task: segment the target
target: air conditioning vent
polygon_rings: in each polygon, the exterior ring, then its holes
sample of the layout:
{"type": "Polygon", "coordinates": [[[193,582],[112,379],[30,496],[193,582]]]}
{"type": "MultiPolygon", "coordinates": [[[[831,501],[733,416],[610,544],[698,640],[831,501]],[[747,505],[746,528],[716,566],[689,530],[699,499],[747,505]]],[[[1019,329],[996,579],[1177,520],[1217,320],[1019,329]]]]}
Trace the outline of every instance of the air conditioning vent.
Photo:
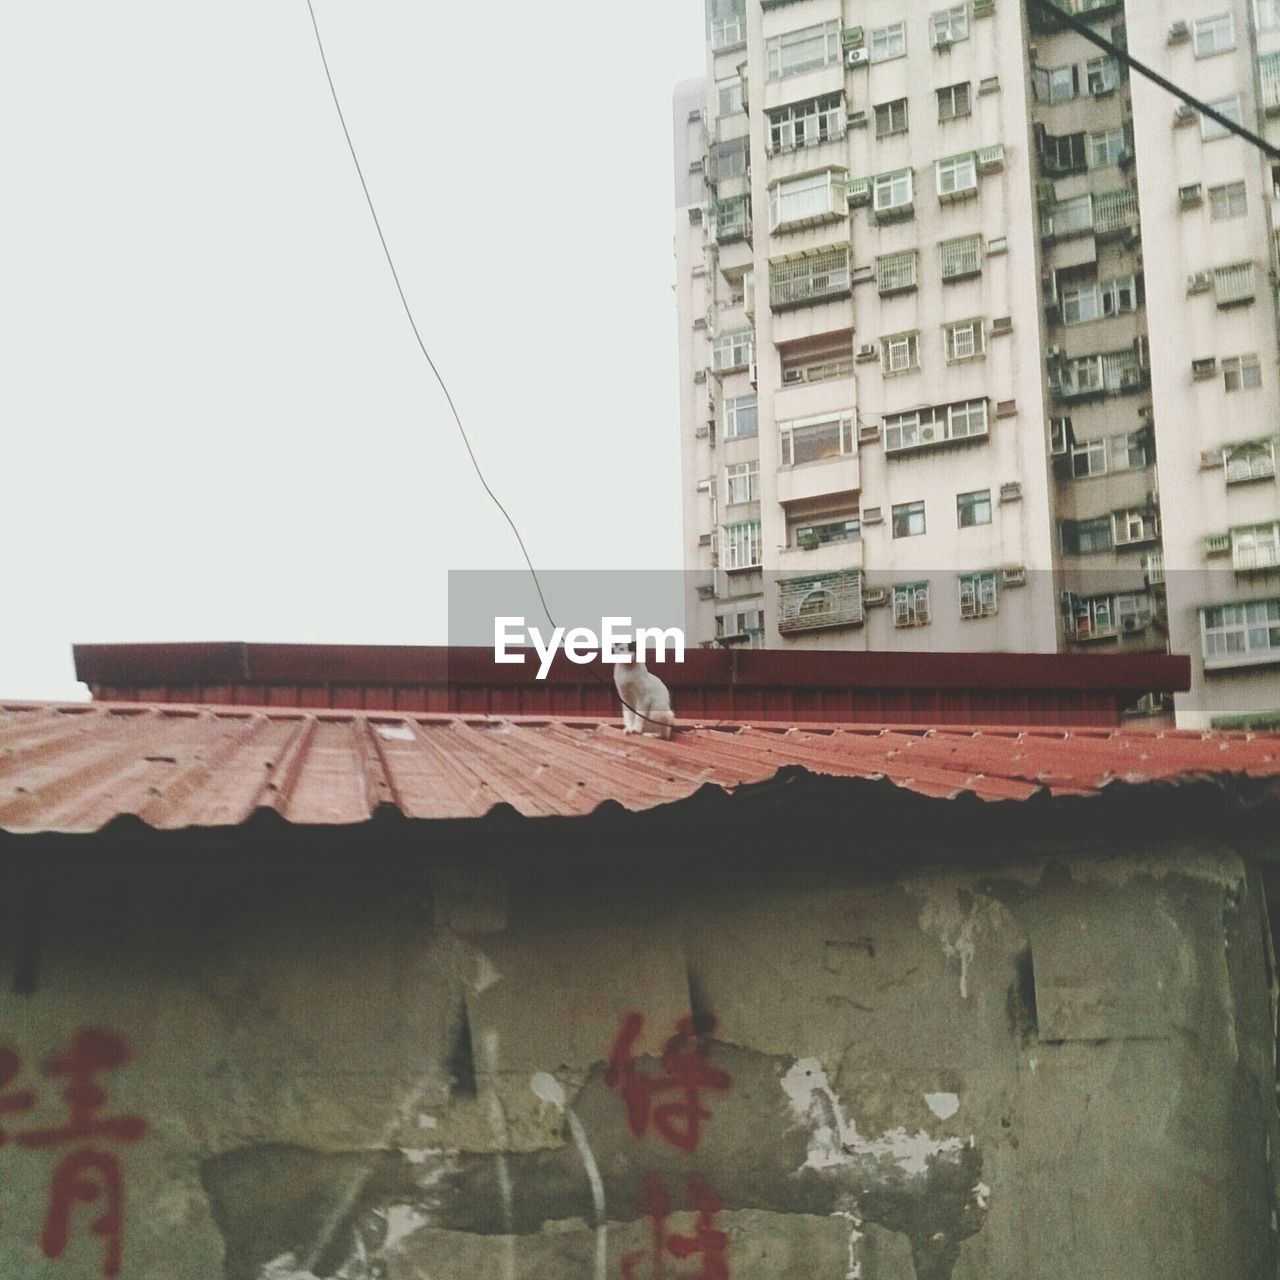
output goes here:
{"type": "MultiPolygon", "coordinates": [[[[860,443],[872,443],[877,442],[880,438],[881,433],[879,424],[873,423],[864,423],[859,425],[858,432],[858,439],[860,443]]],[[[867,521],[864,516],[864,523],[867,521]]]]}
{"type": "Polygon", "coordinates": [[[1018,501],[1022,499],[1022,487],[1019,481],[1003,483],[1000,488],[1000,501],[1004,503],[1018,501]]]}
{"type": "Polygon", "coordinates": [[[1193,380],[1205,380],[1214,378],[1217,371],[1217,361],[1215,357],[1207,357],[1193,360],[1191,365],[1192,371],[1193,380]]]}
{"type": "Polygon", "coordinates": [[[861,519],[864,526],[874,524],[879,524],[883,522],[883,516],[881,507],[870,507],[863,510],[861,519]]]}
{"type": "Polygon", "coordinates": [[[997,402],[995,412],[996,418],[1008,418],[1015,417],[1017,413],[1017,405],[1015,400],[1007,400],[997,402]]]}
{"type": "MultiPolygon", "coordinates": [[[[980,96],[1000,91],[1000,83],[998,75],[993,75],[982,79],[979,84],[978,92],[980,96]]],[[[977,13],[977,8],[975,3],[975,16],[979,16],[977,13]]]]}
{"type": "Polygon", "coordinates": [[[1183,210],[1202,205],[1203,195],[1202,183],[1193,183],[1179,187],[1178,197],[1180,206],[1183,210]]]}
{"type": "Polygon", "coordinates": [[[994,319],[992,324],[991,332],[993,336],[1001,336],[1011,334],[1013,330],[1013,321],[1011,316],[1001,316],[994,319]]]}

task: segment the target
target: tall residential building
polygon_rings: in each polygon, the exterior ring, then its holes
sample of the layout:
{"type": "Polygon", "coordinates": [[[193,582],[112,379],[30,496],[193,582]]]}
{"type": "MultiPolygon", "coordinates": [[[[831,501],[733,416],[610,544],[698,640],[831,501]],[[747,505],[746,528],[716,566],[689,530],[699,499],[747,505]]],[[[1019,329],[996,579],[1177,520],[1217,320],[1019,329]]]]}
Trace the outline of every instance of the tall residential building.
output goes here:
{"type": "MultiPolygon", "coordinates": [[[[1280,510],[1274,473],[1280,380],[1272,218],[1280,180],[1262,153],[1138,77],[1075,32],[1010,0],[908,6],[889,0],[707,0],[707,75],[675,93],[676,226],[689,636],[707,642],[855,649],[1164,651],[1191,653],[1194,688],[1177,702],[1180,723],[1280,720],[1280,510]]],[[[1197,95],[1280,139],[1280,0],[1189,0],[1135,4],[1074,0],[1079,17],[1197,95]]]]}

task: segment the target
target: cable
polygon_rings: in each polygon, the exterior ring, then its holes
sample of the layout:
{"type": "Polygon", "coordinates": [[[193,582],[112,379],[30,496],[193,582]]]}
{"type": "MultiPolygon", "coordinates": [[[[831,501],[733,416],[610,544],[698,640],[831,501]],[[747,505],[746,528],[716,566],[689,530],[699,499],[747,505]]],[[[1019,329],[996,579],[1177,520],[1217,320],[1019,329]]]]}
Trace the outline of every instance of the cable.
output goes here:
{"type": "Polygon", "coordinates": [[[1063,10],[1050,0],[1027,0],[1027,5],[1043,14],[1049,15],[1149,80],[1263,152],[1273,160],[1280,161],[1280,149],[1175,84],[1132,56],[1129,52],[1099,34],[1078,17],[1063,10]]]}
{"type": "MultiPolygon", "coordinates": [[[[516,524],[485,478],[452,397],[424,342],[408,301],[392,256],[352,139],[332,76],[312,1],[306,0],[315,38],[331,94],[346,141],[387,262],[406,316],[418,345],[446,399],[476,474],[484,490],[508,523],[521,550],[545,614],[553,630],[556,625],[546,600],[538,574],[516,524]]],[[[666,721],[658,721],[640,712],[618,694],[615,685],[615,692],[624,707],[649,724],[666,725],[666,721]]],[[[689,731],[668,726],[673,733],[689,731]]]]}

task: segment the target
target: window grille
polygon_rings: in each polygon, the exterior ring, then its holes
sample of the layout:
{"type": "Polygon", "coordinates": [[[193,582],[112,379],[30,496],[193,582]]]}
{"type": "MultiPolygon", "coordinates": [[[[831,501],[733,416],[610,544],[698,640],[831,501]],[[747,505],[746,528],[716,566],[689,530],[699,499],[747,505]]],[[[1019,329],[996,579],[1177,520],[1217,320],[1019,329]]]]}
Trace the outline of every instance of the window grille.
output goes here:
{"type": "Polygon", "coordinates": [[[1202,644],[1206,666],[1222,666],[1259,661],[1273,660],[1280,655],[1280,598],[1202,608],[1201,612],[1202,644]]]}
{"type": "Polygon", "coordinates": [[[762,560],[761,525],[757,520],[723,526],[721,537],[721,567],[730,570],[760,567],[762,560]]]}
{"type": "Polygon", "coordinates": [[[1231,530],[1231,546],[1233,566],[1238,573],[1280,567],[1280,522],[1238,527],[1231,530]]]}
{"type": "Polygon", "coordinates": [[[894,585],[893,589],[894,626],[900,628],[926,625],[930,621],[929,598],[929,588],[927,582],[894,585]]]}
{"type": "Polygon", "coordinates": [[[1118,190],[1099,194],[1093,197],[1093,229],[1096,234],[1106,234],[1138,225],[1138,198],[1136,192],[1128,188],[1118,190]]]}
{"type": "Polygon", "coordinates": [[[1244,302],[1252,301],[1255,295],[1255,270],[1253,262],[1246,262],[1215,269],[1213,273],[1214,294],[1217,305],[1221,307],[1244,302]]]}
{"type": "Polygon", "coordinates": [[[961,618],[966,620],[995,615],[998,610],[998,598],[995,572],[991,571],[962,576],[959,580],[959,601],[961,618]]]}
{"type": "Polygon", "coordinates": [[[876,272],[879,294],[886,294],[914,288],[917,282],[917,254],[915,250],[881,256],[876,260],[876,272]]]}
{"type": "Polygon", "coordinates": [[[1240,483],[1274,477],[1276,472],[1274,440],[1266,439],[1227,447],[1223,452],[1226,484],[1240,483]]]}
{"type": "Polygon", "coordinates": [[[1280,53],[1270,53],[1259,57],[1258,62],[1261,84],[1262,104],[1265,111],[1273,112],[1280,108],[1280,53]]]}
{"type": "Polygon", "coordinates": [[[815,253],[770,262],[770,305],[776,309],[849,294],[850,287],[849,250],[847,246],[839,246],[815,253]]]}
{"type": "Polygon", "coordinates": [[[856,569],[779,581],[779,632],[785,634],[803,631],[861,624],[864,620],[862,593],[862,573],[856,569]]]}
{"type": "Polygon", "coordinates": [[[944,343],[946,358],[949,363],[956,363],[976,358],[984,353],[984,328],[981,319],[976,318],[944,326],[944,343]]]}
{"type": "Polygon", "coordinates": [[[980,235],[974,235],[943,241],[939,246],[941,266],[941,274],[944,281],[962,278],[980,273],[981,268],[982,243],[980,235]]]}

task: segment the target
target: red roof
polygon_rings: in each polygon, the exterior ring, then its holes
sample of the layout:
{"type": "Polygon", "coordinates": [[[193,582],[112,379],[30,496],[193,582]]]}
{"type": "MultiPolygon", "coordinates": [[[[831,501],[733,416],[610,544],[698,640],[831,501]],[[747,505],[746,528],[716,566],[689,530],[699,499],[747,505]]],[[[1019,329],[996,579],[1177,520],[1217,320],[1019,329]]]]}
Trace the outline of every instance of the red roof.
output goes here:
{"type": "MultiPolygon", "coordinates": [[[[1180,692],[1190,688],[1190,660],[1185,656],[1140,653],[1074,654],[890,652],[728,649],[690,649],[683,663],[653,667],[670,687],[677,714],[692,719],[797,722],[1000,725],[1119,725],[1122,709],[1147,692],[1180,692]]],[[[213,643],[76,645],[76,672],[98,700],[241,705],[477,715],[610,716],[617,708],[610,673],[599,665],[576,666],[559,654],[545,680],[535,679],[536,663],[498,664],[491,648],[459,647],[213,643]]]]}
{"type": "Polygon", "coordinates": [[[672,741],[624,734],[616,721],[584,717],[540,718],[316,712],[272,709],[96,703],[0,705],[0,832],[94,833],[121,815],[133,815],[151,827],[169,830],[239,826],[260,810],[273,810],[288,823],[306,826],[363,823],[387,806],[410,819],[479,819],[504,804],[526,817],[588,815],[610,801],[633,811],[656,809],[710,786],[726,793],[773,780],[788,767],[827,777],[882,779],[922,796],[948,799],[967,794],[986,800],[1024,800],[1039,794],[1091,797],[1113,782],[1162,783],[1217,777],[1280,779],[1280,734],[994,727],[975,729],[809,724],[681,725],[672,741]]]}

